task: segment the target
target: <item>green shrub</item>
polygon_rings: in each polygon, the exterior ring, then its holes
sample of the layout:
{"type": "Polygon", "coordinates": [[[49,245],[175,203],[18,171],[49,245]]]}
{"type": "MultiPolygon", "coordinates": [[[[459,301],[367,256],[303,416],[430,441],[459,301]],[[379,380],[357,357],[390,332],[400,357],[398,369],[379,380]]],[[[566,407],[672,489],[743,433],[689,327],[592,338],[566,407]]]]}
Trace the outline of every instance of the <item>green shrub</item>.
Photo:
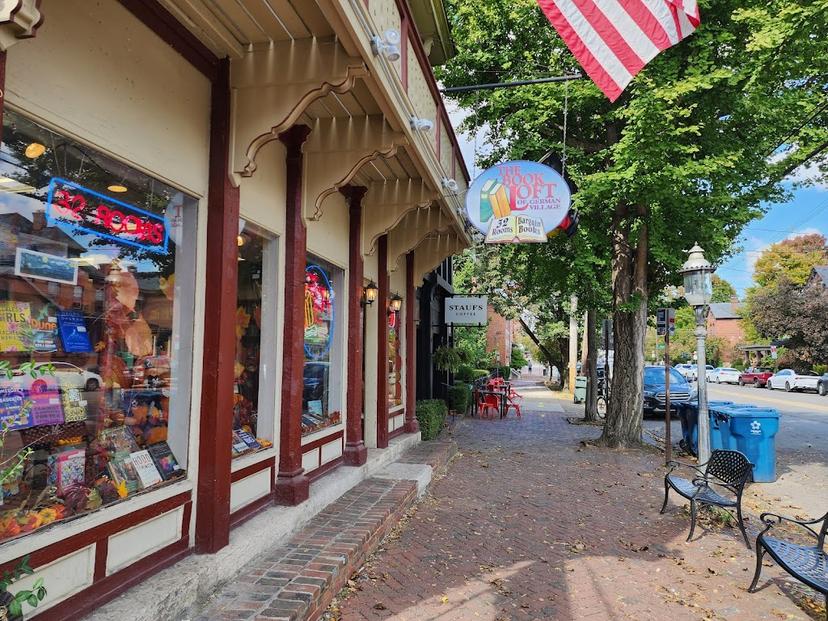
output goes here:
{"type": "Polygon", "coordinates": [[[446,404],[443,400],[435,399],[418,401],[416,405],[416,413],[421,433],[422,440],[431,440],[437,437],[443,426],[448,410],[446,404]]]}
{"type": "Polygon", "coordinates": [[[449,408],[459,414],[463,415],[467,412],[471,397],[471,390],[468,384],[459,382],[448,389],[448,394],[449,408]]]}
{"type": "Polygon", "coordinates": [[[494,376],[496,374],[501,377],[508,379],[511,374],[511,368],[507,364],[503,366],[497,366],[492,368],[491,372],[494,376]]]}
{"type": "Polygon", "coordinates": [[[472,382],[475,378],[474,377],[474,369],[469,365],[464,364],[460,366],[454,377],[458,381],[466,383],[472,382]]]}
{"type": "Polygon", "coordinates": [[[822,375],[828,372],[828,365],[824,364],[814,364],[813,367],[813,372],[819,374],[817,375],[822,375]]]}
{"type": "Polygon", "coordinates": [[[745,367],[745,364],[743,360],[737,360],[733,363],[732,367],[740,371],[744,371],[745,367]]]}
{"type": "Polygon", "coordinates": [[[473,369],[473,374],[472,379],[475,380],[483,378],[489,376],[490,372],[488,370],[484,369],[473,369]]]}

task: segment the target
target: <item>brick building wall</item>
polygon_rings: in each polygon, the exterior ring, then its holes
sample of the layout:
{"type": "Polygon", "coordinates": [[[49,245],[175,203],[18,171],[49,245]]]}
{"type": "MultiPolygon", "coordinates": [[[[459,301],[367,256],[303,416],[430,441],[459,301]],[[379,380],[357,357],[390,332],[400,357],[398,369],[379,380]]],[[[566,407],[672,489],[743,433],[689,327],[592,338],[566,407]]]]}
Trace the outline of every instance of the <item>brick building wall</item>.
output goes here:
{"type": "Polygon", "coordinates": [[[490,304],[487,309],[488,322],[486,340],[486,351],[489,352],[493,351],[497,353],[501,365],[509,364],[511,359],[512,339],[513,332],[512,321],[507,319],[496,313],[490,304]]]}

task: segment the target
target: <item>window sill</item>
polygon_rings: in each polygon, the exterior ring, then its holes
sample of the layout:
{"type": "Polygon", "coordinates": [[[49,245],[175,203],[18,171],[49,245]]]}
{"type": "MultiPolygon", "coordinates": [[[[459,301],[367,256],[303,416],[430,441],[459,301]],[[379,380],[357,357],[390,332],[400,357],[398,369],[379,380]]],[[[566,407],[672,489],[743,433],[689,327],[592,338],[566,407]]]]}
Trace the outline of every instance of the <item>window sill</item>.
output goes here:
{"type": "Polygon", "coordinates": [[[235,472],[260,462],[270,459],[274,459],[276,455],[276,447],[270,447],[270,448],[247,454],[242,455],[234,459],[231,464],[231,472],[235,472]]]}
{"type": "Polygon", "coordinates": [[[406,405],[402,404],[401,405],[395,406],[389,409],[388,412],[389,415],[398,413],[404,411],[406,405]]]}
{"type": "Polygon", "coordinates": [[[302,444],[303,446],[319,439],[340,431],[344,430],[344,423],[338,423],[337,425],[333,425],[317,431],[302,437],[302,444]]]}
{"type": "Polygon", "coordinates": [[[76,535],[87,531],[148,506],[152,505],[185,492],[192,492],[193,484],[188,478],[149,492],[128,499],[64,523],[58,523],[40,532],[35,532],[22,538],[0,545],[0,563],[23,556],[76,535]]]}

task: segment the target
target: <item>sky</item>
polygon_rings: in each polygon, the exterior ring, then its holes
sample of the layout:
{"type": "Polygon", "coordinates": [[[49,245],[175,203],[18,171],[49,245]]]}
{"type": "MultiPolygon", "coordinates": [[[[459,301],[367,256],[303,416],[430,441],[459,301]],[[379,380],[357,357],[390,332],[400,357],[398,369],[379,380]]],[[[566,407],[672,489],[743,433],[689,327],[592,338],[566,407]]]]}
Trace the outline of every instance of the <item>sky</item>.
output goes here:
{"type": "MultiPolygon", "coordinates": [[[[756,261],[761,252],[775,242],[802,234],[821,233],[828,236],[828,179],[821,184],[796,187],[795,182],[801,182],[815,177],[815,170],[797,170],[791,177],[786,187],[793,191],[789,202],[767,205],[767,211],[761,219],[756,220],[746,227],[734,247],[734,254],[718,267],[716,274],[733,285],[740,297],[744,296],[745,290],[752,285],[753,269],[756,261]]],[[[458,128],[464,117],[463,111],[452,101],[447,99],[446,105],[472,180],[482,171],[475,164],[475,153],[483,152],[485,131],[476,137],[461,133],[458,128]]]]}

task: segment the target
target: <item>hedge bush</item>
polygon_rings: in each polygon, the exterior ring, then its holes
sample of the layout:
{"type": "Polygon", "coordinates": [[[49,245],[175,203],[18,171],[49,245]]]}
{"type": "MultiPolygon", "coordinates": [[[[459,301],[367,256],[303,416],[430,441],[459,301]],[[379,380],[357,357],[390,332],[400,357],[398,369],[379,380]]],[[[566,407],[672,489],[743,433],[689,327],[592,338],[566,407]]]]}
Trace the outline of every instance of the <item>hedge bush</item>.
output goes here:
{"type": "Polygon", "coordinates": [[[442,400],[436,399],[418,401],[416,405],[416,416],[418,420],[422,439],[425,440],[431,440],[437,437],[442,429],[448,410],[446,403],[442,400]]]}
{"type": "Polygon", "coordinates": [[[489,376],[490,372],[486,369],[473,369],[472,376],[472,381],[483,378],[489,376]]]}
{"type": "Polygon", "coordinates": [[[497,366],[492,368],[491,372],[493,375],[496,374],[501,377],[508,379],[511,374],[511,367],[507,365],[502,366],[497,366]]]}
{"type": "Polygon", "coordinates": [[[469,365],[464,364],[460,366],[460,367],[454,376],[457,381],[468,383],[474,381],[474,369],[469,365]]]}
{"type": "Polygon", "coordinates": [[[456,382],[455,385],[448,389],[448,394],[449,408],[459,414],[463,415],[467,412],[469,404],[471,400],[471,389],[468,384],[461,382],[456,382]]]}

